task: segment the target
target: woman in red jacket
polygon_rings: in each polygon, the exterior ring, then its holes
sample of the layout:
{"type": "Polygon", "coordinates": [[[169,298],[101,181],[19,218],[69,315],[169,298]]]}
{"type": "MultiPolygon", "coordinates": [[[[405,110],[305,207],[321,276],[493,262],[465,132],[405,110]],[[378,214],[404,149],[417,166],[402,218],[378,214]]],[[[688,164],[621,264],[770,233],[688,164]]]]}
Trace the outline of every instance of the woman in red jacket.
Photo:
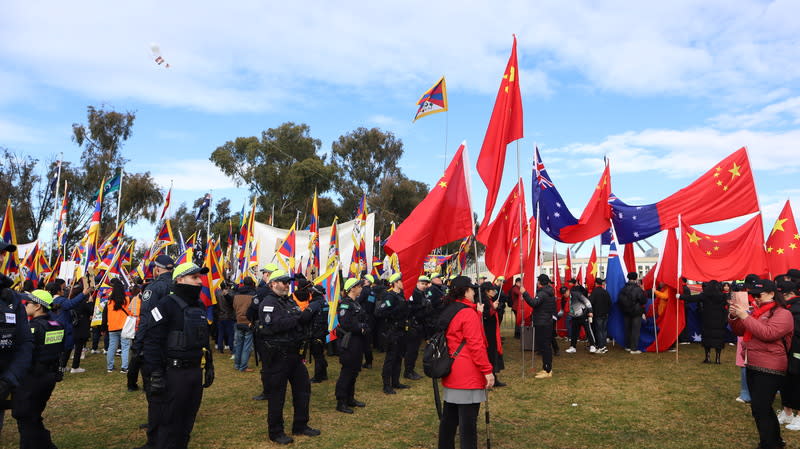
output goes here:
{"type": "Polygon", "coordinates": [[[763,449],[784,448],[785,444],[780,435],[780,425],[772,407],[777,391],[780,390],[785,380],[787,368],[787,337],[791,336],[794,326],[792,313],[783,306],[783,297],[776,294],[776,284],[769,280],[759,280],[754,282],[749,292],[755,299],[756,308],[750,315],[748,305],[732,303],[729,308],[729,322],[734,333],[742,337],[742,349],[745,361],[747,382],[751,397],[751,410],[759,433],[760,441],[758,448],[763,449]]]}
{"type": "Polygon", "coordinates": [[[460,430],[460,448],[477,448],[477,419],[481,401],[486,401],[488,389],[494,385],[493,369],[487,355],[487,343],[482,321],[483,305],[480,301],[476,305],[475,298],[477,288],[467,276],[458,276],[452,281],[448,295],[444,300],[444,308],[461,307],[449,324],[441,322],[442,328],[446,328],[447,347],[454,353],[463,341],[464,344],[453,363],[450,374],[442,379],[444,404],[439,430],[438,449],[454,449],[456,428],[460,430]]]}

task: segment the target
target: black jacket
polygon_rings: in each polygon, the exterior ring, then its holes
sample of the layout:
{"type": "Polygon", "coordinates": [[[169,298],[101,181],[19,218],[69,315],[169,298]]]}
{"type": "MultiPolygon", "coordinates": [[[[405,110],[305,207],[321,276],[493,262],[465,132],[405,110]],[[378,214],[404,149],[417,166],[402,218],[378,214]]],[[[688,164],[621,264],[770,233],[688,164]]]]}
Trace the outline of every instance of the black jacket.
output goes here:
{"type": "Polygon", "coordinates": [[[532,319],[533,326],[552,326],[553,322],[553,316],[556,315],[556,307],[554,291],[552,285],[547,285],[538,290],[535,298],[531,298],[527,291],[522,296],[528,305],[534,308],[532,319]]]}
{"type": "Polygon", "coordinates": [[[286,349],[299,350],[306,339],[310,338],[310,325],[313,318],[313,313],[310,307],[303,312],[292,298],[285,296],[279,296],[273,292],[259,300],[258,309],[259,321],[257,327],[257,336],[272,345],[286,349]]]}
{"type": "Polygon", "coordinates": [[[638,282],[629,280],[619,293],[618,303],[623,306],[622,312],[626,315],[631,316],[635,316],[643,314],[645,310],[645,306],[647,302],[647,297],[638,282]],[[632,310],[626,311],[625,308],[628,303],[632,306],[632,310]]]}
{"type": "Polygon", "coordinates": [[[609,293],[603,287],[596,286],[589,297],[590,302],[592,306],[594,317],[605,317],[609,315],[612,302],[609,293]]]}
{"type": "Polygon", "coordinates": [[[3,324],[0,324],[0,344],[13,338],[13,345],[9,347],[0,347],[0,378],[15,387],[21,383],[30,368],[34,344],[25,307],[21,304],[19,295],[9,288],[13,282],[4,275],[0,275],[0,308],[3,324]],[[7,323],[5,317],[13,314],[15,323],[7,323]]]}
{"type": "MultiPolygon", "coordinates": [[[[160,299],[158,304],[150,310],[150,325],[143,338],[143,349],[144,365],[152,371],[163,371],[167,363],[167,359],[176,359],[194,361],[199,361],[202,356],[202,349],[196,348],[183,351],[170,348],[168,338],[171,331],[184,331],[184,310],[173,297],[177,298],[177,295],[173,294],[160,299]]],[[[203,303],[197,298],[180,298],[190,307],[198,307],[205,310],[203,303]]],[[[204,336],[203,347],[209,347],[208,340],[209,331],[207,321],[204,329],[194,331],[195,335],[204,336]]]]}

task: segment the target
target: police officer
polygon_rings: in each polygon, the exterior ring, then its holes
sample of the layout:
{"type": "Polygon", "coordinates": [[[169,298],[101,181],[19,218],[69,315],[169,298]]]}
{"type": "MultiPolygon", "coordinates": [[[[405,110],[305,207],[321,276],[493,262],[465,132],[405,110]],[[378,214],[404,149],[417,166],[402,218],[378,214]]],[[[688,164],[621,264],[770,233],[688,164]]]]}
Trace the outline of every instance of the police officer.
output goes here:
{"type": "Polygon", "coordinates": [[[143,341],[144,368],[150,373],[149,386],[152,405],[156,405],[155,448],[186,448],[202,398],[202,389],[210,387],[214,379],[214,370],[209,338],[209,330],[205,308],[199,298],[202,286],[202,276],[208,273],[208,267],[201,268],[190,262],[178,265],[174,270],[172,292],[150,310],[150,324],[143,341]],[[205,374],[200,366],[205,358],[205,374]]]}
{"type": "Polygon", "coordinates": [[[137,383],[140,369],[141,370],[146,399],[148,403],[148,421],[146,426],[147,443],[136,449],[144,449],[156,447],[155,435],[156,431],[158,406],[152,402],[150,390],[148,384],[151,374],[143,365],[143,344],[147,329],[152,321],[151,310],[160,303],[161,299],[169,295],[171,286],[173,282],[172,276],[174,267],[174,260],[163,253],[155,258],[153,272],[155,279],[144,287],[141,299],[139,324],[130,349],[132,354],[127,375],[127,381],[128,391],[135,391],[139,389],[137,383]]]}
{"type": "Polygon", "coordinates": [[[341,368],[340,375],[335,388],[335,394],[337,401],[336,411],[350,414],[354,413],[352,407],[364,407],[365,403],[356,400],[354,396],[355,392],[355,385],[361,366],[362,355],[367,344],[366,336],[369,329],[367,311],[359,304],[358,299],[362,291],[362,285],[363,281],[355,278],[345,280],[344,289],[344,294],[338,308],[339,322],[336,331],[341,368]]]}
{"type": "Polygon", "coordinates": [[[363,277],[361,294],[359,296],[357,301],[365,311],[367,316],[368,329],[365,335],[366,343],[364,350],[364,361],[363,368],[372,369],[373,355],[372,350],[374,334],[374,314],[376,298],[376,292],[373,288],[375,283],[374,275],[368,274],[363,277]]]}
{"type": "MultiPolygon", "coordinates": [[[[8,395],[20,384],[27,374],[31,365],[33,346],[33,338],[28,322],[27,314],[18,294],[11,289],[13,281],[0,273],[0,413],[11,407],[8,395]]],[[[0,266],[4,265],[6,258],[16,251],[16,247],[0,240],[0,266]]]]}
{"type": "Polygon", "coordinates": [[[34,345],[31,369],[14,393],[12,416],[16,419],[20,436],[20,449],[54,448],[50,433],[43,425],[42,414],[57,382],[63,378],[63,372],[59,363],[64,351],[64,327],[48,315],[54,300],[49,292],[40,289],[32,292],[27,296],[25,310],[29,319],[29,325],[34,345]]]}
{"type": "Polygon", "coordinates": [[[402,273],[396,273],[389,277],[390,289],[383,294],[376,308],[376,316],[385,318],[384,327],[384,332],[386,348],[386,354],[382,370],[383,390],[384,394],[396,394],[395,389],[403,389],[411,387],[399,383],[401,365],[406,347],[406,329],[409,312],[408,304],[403,295],[402,273]]]}
{"type": "Polygon", "coordinates": [[[291,383],[294,414],[292,433],[296,435],[318,436],[321,432],[308,426],[309,417],[310,383],[307,370],[304,364],[301,353],[307,334],[307,330],[316,312],[320,310],[324,301],[312,301],[305,310],[301,311],[297,303],[287,296],[291,279],[287,273],[281,270],[276,270],[270,276],[269,281],[270,293],[258,302],[259,321],[256,338],[262,338],[262,361],[267,380],[268,412],[267,416],[269,439],[280,444],[290,444],[294,440],[284,433],[283,409],[285,401],[287,383],[291,383]]]}
{"type": "MultiPolygon", "coordinates": [[[[259,282],[251,307],[248,309],[247,316],[251,323],[254,329],[257,329],[259,322],[258,304],[267,296],[272,293],[269,282],[269,278],[274,271],[278,270],[277,264],[272,263],[268,263],[261,270],[262,277],[259,282]]],[[[267,375],[262,358],[260,371],[262,388],[260,394],[252,397],[253,400],[268,400],[268,386],[267,375]]],[[[263,340],[255,335],[254,342],[254,346],[257,356],[256,363],[260,362],[258,359],[264,353],[263,340]]]]}
{"type": "Polygon", "coordinates": [[[418,278],[417,284],[412,295],[408,300],[409,312],[409,316],[407,320],[406,349],[404,356],[404,378],[412,380],[419,380],[423,377],[415,372],[415,366],[419,353],[419,349],[425,335],[425,328],[424,324],[426,319],[430,314],[432,308],[430,298],[432,294],[430,290],[430,277],[423,275],[418,278]]]}
{"type": "Polygon", "coordinates": [[[328,322],[329,306],[327,302],[324,298],[324,290],[322,286],[318,285],[311,287],[312,301],[321,300],[323,305],[319,313],[315,314],[311,326],[311,334],[310,351],[315,363],[314,375],[310,380],[311,383],[320,383],[328,378],[327,371],[328,363],[326,359],[325,352],[326,340],[328,336],[328,322]]]}

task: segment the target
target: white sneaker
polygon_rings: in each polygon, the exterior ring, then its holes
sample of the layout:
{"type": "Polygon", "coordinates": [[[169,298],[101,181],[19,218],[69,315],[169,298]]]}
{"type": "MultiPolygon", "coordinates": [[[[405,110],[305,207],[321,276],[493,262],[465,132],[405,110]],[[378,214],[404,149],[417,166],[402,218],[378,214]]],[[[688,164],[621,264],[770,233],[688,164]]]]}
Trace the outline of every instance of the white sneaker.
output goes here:
{"type": "Polygon", "coordinates": [[[740,403],[746,403],[748,402],[744,400],[740,397],[737,397],[735,400],[740,403]]]}
{"type": "Polygon", "coordinates": [[[631,349],[629,348],[625,348],[626,353],[627,352],[631,352],[631,349]]]}
{"type": "Polygon", "coordinates": [[[787,424],[791,423],[794,419],[794,418],[793,414],[786,414],[782,408],[777,415],[778,420],[780,425],[781,424],[787,424]]]}
{"type": "Polygon", "coordinates": [[[577,352],[575,347],[570,346],[569,348],[564,351],[567,353],[575,353],[577,352]]]}
{"type": "Polygon", "coordinates": [[[796,415],[786,427],[786,429],[794,431],[800,431],[800,415],[796,415]]]}
{"type": "Polygon", "coordinates": [[[74,374],[77,373],[83,373],[87,371],[83,368],[71,368],[69,372],[74,374]]]}
{"type": "Polygon", "coordinates": [[[596,353],[597,351],[596,347],[594,346],[590,346],[589,351],[591,353],[596,353]]]}
{"type": "Polygon", "coordinates": [[[235,358],[235,355],[233,355],[229,358],[232,360],[236,359],[235,358]]]}
{"type": "Polygon", "coordinates": [[[633,354],[640,354],[643,352],[639,350],[631,350],[630,353],[633,354]]]}
{"type": "Polygon", "coordinates": [[[607,347],[602,347],[597,350],[597,353],[602,354],[604,354],[608,352],[608,351],[607,347]]]}

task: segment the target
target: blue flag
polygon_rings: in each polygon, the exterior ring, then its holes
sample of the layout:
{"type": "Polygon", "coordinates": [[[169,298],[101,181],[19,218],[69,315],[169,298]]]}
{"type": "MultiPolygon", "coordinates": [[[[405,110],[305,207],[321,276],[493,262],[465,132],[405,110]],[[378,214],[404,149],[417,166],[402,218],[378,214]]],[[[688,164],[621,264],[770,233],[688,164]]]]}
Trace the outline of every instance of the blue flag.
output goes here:
{"type": "Polygon", "coordinates": [[[612,299],[612,305],[608,321],[608,335],[620,344],[624,344],[625,338],[623,315],[618,305],[618,298],[620,292],[627,282],[626,275],[622,260],[619,256],[615,242],[611,240],[607,266],[606,288],[612,299]]]}
{"type": "Polygon", "coordinates": [[[549,236],[555,240],[561,242],[560,235],[561,229],[565,227],[577,224],[578,220],[574,217],[565,204],[563,199],[555,187],[545,168],[544,164],[541,160],[537,147],[535,153],[535,161],[532,181],[533,203],[533,209],[535,212],[538,204],[539,219],[539,227],[549,236]]]}
{"type": "MultiPolygon", "coordinates": [[[[117,173],[117,174],[106,182],[103,186],[103,195],[104,199],[108,194],[115,192],[119,190],[121,186],[121,173],[117,173]]],[[[99,189],[96,195],[100,195],[99,189]]]]}
{"type": "Polygon", "coordinates": [[[201,219],[202,214],[205,210],[209,208],[211,200],[211,195],[210,193],[205,195],[203,202],[201,205],[196,217],[196,221],[200,221],[201,219]]]}
{"type": "Polygon", "coordinates": [[[612,219],[615,231],[620,244],[626,244],[645,239],[660,232],[662,228],[656,204],[634,206],[626,204],[613,195],[609,199],[612,209],[612,219]]]}

